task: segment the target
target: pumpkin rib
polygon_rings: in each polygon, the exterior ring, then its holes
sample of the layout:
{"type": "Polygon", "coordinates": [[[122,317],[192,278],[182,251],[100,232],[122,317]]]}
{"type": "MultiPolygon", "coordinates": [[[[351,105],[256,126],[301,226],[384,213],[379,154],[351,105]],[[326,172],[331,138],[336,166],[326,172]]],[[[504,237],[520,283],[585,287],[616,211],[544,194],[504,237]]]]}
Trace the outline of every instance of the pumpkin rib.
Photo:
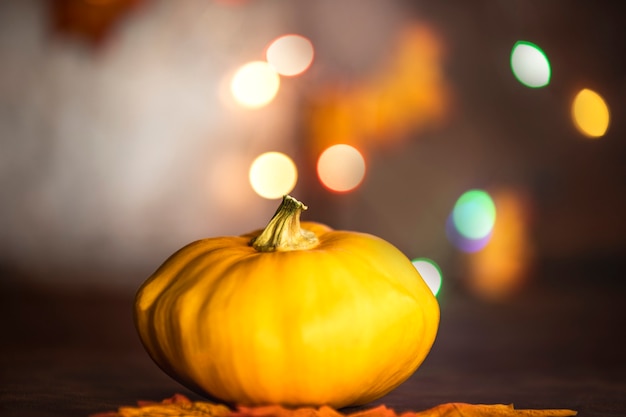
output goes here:
{"type": "MultiPolygon", "coordinates": [[[[286,252],[273,252],[271,253],[264,253],[257,258],[253,258],[239,265],[241,268],[241,274],[247,276],[251,275],[258,268],[266,268],[266,265],[272,264],[275,270],[273,276],[268,276],[268,288],[275,288],[271,291],[277,293],[281,292],[279,285],[280,281],[289,284],[289,280],[296,279],[283,265],[288,261],[278,262],[277,259],[289,258],[293,258],[292,253],[286,252]]],[[[287,343],[291,340],[282,334],[286,325],[271,325],[269,330],[274,337],[287,343]]],[[[263,361],[259,350],[255,351],[257,358],[252,360],[260,365],[256,366],[251,366],[252,369],[259,368],[263,368],[263,361]]],[[[269,387],[261,386],[257,389],[264,389],[266,393],[260,397],[276,397],[276,394],[272,394],[273,389],[269,387]]],[[[258,331],[253,328],[249,331],[256,336],[252,336],[253,344],[257,344],[257,338],[260,337],[258,331]]],[[[258,299],[258,295],[253,293],[249,294],[251,290],[246,290],[246,297],[253,299],[258,299]]],[[[280,368],[285,368],[283,374],[287,374],[289,365],[284,363],[280,368]]],[[[266,375],[264,379],[281,381],[276,376],[271,378],[266,375]]],[[[260,276],[266,276],[262,269],[258,271],[260,276]]],[[[290,352],[290,349],[283,346],[280,348],[290,352]]],[[[282,313],[277,316],[284,318],[286,316],[282,313]]],[[[258,279],[250,278],[254,281],[258,282],[258,279]]],[[[249,401],[253,401],[253,397],[249,397],[249,401]]],[[[259,379],[263,379],[263,375],[259,376],[259,379]]],[[[267,308],[263,308],[260,310],[267,310],[267,308]]],[[[280,393],[279,396],[284,395],[284,393],[280,393]]],[[[247,372],[244,368],[243,372],[247,372]]],[[[263,285],[263,282],[258,285],[263,285]]],[[[283,311],[282,309],[277,311],[283,311]]]]}
{"type": "MultiPolygon", "coordinates": [[[[208,294],[197,309],[199,317],[211,316],[213,309],[209,307],[213,303],[218,292],[222,294],[226,282],[230,286],[236,285],[231,281],[240,281],[240,274],[232,272],[239,269],[244,259],[253,260],[258,257],[258,253],[253,251],[244,254],[238,253],[231,255],[226,258],[221,258],[221,251],[217,250],[211,252],[211,257],[207,257],[203,259],[203,273],[205,269],[208,275],[212,275],[216,274],[218,278],[211,281],[202,293],[208,294]],[[219,258],[219,262],[217,262],[221,269],[217,272],[211,269],[215,264],[212,258],[219,258]]],[[[231,371],[224,371],[218,366],[214,366],[214,370],[218,375],[218,380],[222,380],[231,378],[231,373],[235,373],[236,369],[236,364],[230,364],[231,371]]],[[[231,326],[225,323],[213,327],[213,331],[214,335],[212,339],[220,340],[223,338],[215,333],[223,334],[223,329],[227,329],[231,326]]],[[[191,286],[189,291],[198,291],[197,284],[191,286]]],[[[210,358],[209,363],[215,362],[214,358],[210,358]]],[[[210,341],[209,347],[215,344],[210,341]]],[[[237,248],[245,248],[236,245],[237,248]]],[[[201,375],[199,379],[205,379],[201,375]]],[[[231,249],[229,248],[222,248],[225,250],[231,249]]],[[[201,330],[198,334],[203,334],[201,330]]],[[[205,387],[203,391],[208,391],[205,387]]]]}
{"type": "MultiPolygon", "coordinates": [[[[420,328],[422,334],[422,338],[427,340],[426,346],[430,346],[434,340],[436,330],[436,326],[429,326],[426,320],[426,308],[436,307],[437,315],[436,323],[438,323],[439,317],[438,307],[434,298],[431,294],[429,289],[426,287],[427,294],[432,296],[425,299],[432,299],[434,304],[426,307],[422,301],[423,297],[418,297],[418,294],[411,293],[411,291],[396,280],[391,278],[388,273],[375,262],[373,262],[371,257],[365,256],[360,250],[352,250],[342,249],[347,253],[353,256],[360,258],[362,262],[366,264],[378,273],[380,277],[384,277],[387,281],[395,290],[400,291],[414,300],[419,311],[420,328]],[[432,327],[435,327],[434,331],[432,327]]],[[[424,353],[421,350],[409,367],[415,370],[422,363],[426,356],[429,349],[425,349],[424,353]]],[[[387,246],[392,246],[385,241],[374,236],[365,234],[360,235],[372,239],[378,243],[382,243],[387,246]]],[[[415,270],[416,278],[426,286],[416,269],[415,270]]],[[[390,247],[395,251],[397,255],[405,256],[394,247],[390,247]]],[[[339,239],[338,235],[336,238],[339,239]]]]}
{"type": "MultiPolygon", "coordinates": [[[[362,262],[378,272],[382,278],[383,277],[395,288],[406,293],[417,301],[417,295],[413,293],[399,281],[391,277],[385,270],[386,269],[380,267],[379,262],[374,262],[372,257],[364,255],[361,250],[346,249],[343,245],[338,245],[341,249],[337,249],[358,257],[360,258],[362,262]]],[[[382,243],[390,246],[387,242],[372,235],[364,234],[359,234],[360,237],[368,239],[378,244],[382,243]]],[[[393,247],[396,256],[400,255],[404,258],[404,254],[393,247]]],[[[340,243],[343,236],[338,235],[333,237],[340,243]]],[[[415,268],[417,275],[421,280],[421,277],[415,268]]],[[[368,252],[372,252],[371,251],[368,247],[368,252]]],[[[347,246],[352,247],[349,245],[345,245],[347,246]]]]}
{"type": "MultiPolygon", "coordinates": [[[[236,257],[232,256],[222,259],[218,262],[209,262],[209,260],[220,257],[221,253],[230,249],[226,246],[211,250],[198,259],[197,269],[186,271],[183,279],[178,278],[181,282],[179,302],[187,301],[189,297],[195,298],[197,294],[204,294],[196,303],[190,305],[184,310],[190,318],[183,317],[181,312],[176,319],[190,324],[195,326],[196,321],[193,317],[204,317],[217,289],[225,278],[225,273],[236,264],[236,257]],[[213,277],[210,280],[204,277],[213,277]]],[[[192,335],[184,335],[181,327],[181,338],[192,340],[182,345],[188,349],[208,342],[203,338],[204,333],[193,328],[189,330],[192,335]]],[[[189,369],[191,373],[195,375],[195,379],[203,380],[202,374],[197,374],[203,367],[200,363],[189,362],[183,369],[189,369]]],[[[210,365],[212,360],[204,355],[200,355],[200,359],[210,365]]],[[[197,360],[198,354],[188,356],[197,360]]]]}
{"type": "MultiPolygon", "coordinates": [[[[207,244],[217,243],[211,239],[205,239],[194,242],[177,252],[178,256],[192,256],[190,261],[174,271],[170,271],[166,274],[161,273],[161,267],[146,283],[145,288],[155,284],[155,279],[161,279],[166,282],[165,287],[153,301],[148,309],[150,318],[145,319],[155,322],[167,323],[168,329],[160,334],[156,332],[151,332],[151,338],[150,349],[155,350],[155,360],[162,369],[167,368],[166,372],[175,379],[186,385],[191,382],[196,385],[180,368],[194,369],[196,364],[190,363],[185,366],[180,366],[180,362],[186,362],[183,355],[180,359],[172,361],[169,351],[176,350],[168,347],[172,345],[179,346],[186,346],[186,343],[181,343],[185,338],[181,329],[179,317],[169,318],[171,312],[180,310],[175,302],[183,299],[180,295],[189,293],[198,282],[192,279],[194,275],[205,269],[210,269],[209,265],[203,266],[206,262],[205,257],[228,248],[226,239],[221,240],[222,245],[206,251],[207,244]],[[178,339],[178,343],[171,341],[174,337],[178,339]],[[178,367],[171,365],[178,362],[178,367]],[[160,315],[164,316],[161,320],[160,315]]],[[[172,256],[166,263],[165,269],[172,264],[177,265],[172,256]]],[[[200,276],[207,275],[200,272],[200,276]]]]}
{"type": "MultiPolygon", "coordinates": [[[[337,288],[347,286],[339,291],[352,293],[356,290],[359,294],[365,286],[365,289],[367,286],[362,285],[363,281],[361,278],[354,277],[350,272],[360,266],[360,261],[358,266],[346,264],[346,259],[352,260],[352,256],[345,257],[347,254],[335,251],[331,252],[331,256],[341,259],[331,262],[335,269],[338,265],[342,265],[342,268],[347,272],[332,274],[334,280],[339,275],[346,278],[344,281],[336,283],[337,288]]],[[[374,385],[383,383],[380,380],[379,376],[375,376],[370,373],[371,383],[373,389],[375,389],[374,385]]],[[[345,373],[349,375],[355,371],[343,371],[337,370],[338,373],[345,373]]],[[[344,326],[348,329],[353,326],[353,323],[349,323],[344,326]]],[[[391,283],[383,281],[385,286],[387,286],[391,283]]],[[[356,401],[357,397],[349,400],[351,402],[356,401]]],[[[343,301],[337,304],[342,305],[347,304],[343,301]]],[[[367,337],[373,340],[374,336],[372,335],[367,337]]],[[[376,299],[375,295],[372,295],[371,299],[376,299]]],[[[403,293],[403,298],[409,294],[403,293]]],[[[382,369],[377,373],[379,374],[384,371],[382,369]]],[[[323,321],[329,322],[330,318],[329,318],[323,321]]],[[[346,381],[345,384],[351,383],[350,381],[346,381]]],[[[325,330],[320,333],[328,333],[325,330]]],[[[413,298],[408,298],[410,299],[414,302],[413,298]]],[[[344,316],[343,312],[340,316],[344,316]]],[[[369,306],[367,310],[371,309],[369,306]]],[[[369,326],[365,328],[368,330],[369,326]]]]}
{"type": "MultiPolygon", "coordinates": [[[[225,273],[223,282],[237,280],[237,287],[247,287],[248,282],[255,279],[252,274],[242,273],[247,268],[254,270],[259,264],[263,262],[263,254],[255,252],[250,256],[240,260],[235,264],[225,273]]],[[[261,367],[251,366],[240,366],[243,360],[236,356],[229,354],[229,366],[232,370],[230,376],[225,376],[229,380],[236,379],[237,381],[248,380],[260,381],[264,379],[259,370],[261,367]]],[[[238,388],[229,388],[230,396],[234,398],[239,397],[239,402],[253,402],[254,394],[250,392],[250,388],[246,388],[246,384],[236,383],[238,388]],[[233,395],[233,391],[237,391],[240,395],[233,395]]],[[[229,309],[225,312],[227,313],[233,309],[232,305],[236,301],[238,307],[247,308],[248,303],[244,295],[235,291],[231,291],[226,303],[229,309]]],[[[238,329],[248,324],[245,322],[241,323],[241,317],[237,314],[227,314],[229,325],[223,326],[227,330],[231,328],[238,329]],[[230,322],[235,318],[237,319],[235,323],[230,322]]],[[[243,340],[246,352],[245,357],[250,355],[255,351],[248,348],[253,345],[254,340],[249,341],[243,340]]],[[[259,361],[257,354],[252,362],[259,361]]],[[[248,333],[244,338],[245,339],[252,336],[248,333]]],[[[246,363],[251,363],[249,358],[246,363]]],[[[232,332],[228,334],[232,338],[232,332]]]]}

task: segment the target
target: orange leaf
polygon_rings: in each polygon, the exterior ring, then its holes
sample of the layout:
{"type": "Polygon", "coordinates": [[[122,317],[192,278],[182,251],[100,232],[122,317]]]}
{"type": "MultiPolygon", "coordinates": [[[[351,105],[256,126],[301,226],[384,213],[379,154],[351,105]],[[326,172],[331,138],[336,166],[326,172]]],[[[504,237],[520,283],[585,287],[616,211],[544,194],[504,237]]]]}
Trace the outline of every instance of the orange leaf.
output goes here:
{"type": "Polygon", "coordinates": [[[171,398],[166,399],[161,402],[139,401],[137,407],[120,407],[116,413],[102,413],[93,415],[90,417],[164,417],[168,416],[177,417],[226,417],[231,415],[231,410],[223,405],[204,402],[192,402],[186,397],[180,394],[176,394],[171,398]]]}
{"type": "Polygon", "coordinates": [[[90,417],[155,417],[159,416],[186,417],[560,417],[575,416],[578,412],[571,410],[515,410],[513,405],[477,405],[461,403],[451,403],[443,404],[421,412],[406,412],[398,416],[395,411],[383,405],[349,414],[343,414],[326,405],[319,408],[307,407],[292,409],[278,405],[258,406],[254,407],[240,406],[234,411],[223,405],[206,402],[193,402],[183,395],[177,394],[170,398],[166,399],[161,402],[139,401],[137,407],[120,407],[118,411],[95,414],[90,417]]]}
{"type": "Polygon", "coordinates": [[[571,410],[561,410],[557,409],[539,410],[515,410],[513,405],[479,405],[460,403],[447,403],[435,407],[425,411],[415,413],[411,412],[402,414],[402,417],[558,417],[575,416],[578,412],[571,410]]]}
{"type": "Polygon", "coordinates": [[[374,408],[366,409],[368,410],[359,411],[349,415],[348,417],[398,417],[394,410],[388,408],[384,405],[381,405],[374,408]]]}

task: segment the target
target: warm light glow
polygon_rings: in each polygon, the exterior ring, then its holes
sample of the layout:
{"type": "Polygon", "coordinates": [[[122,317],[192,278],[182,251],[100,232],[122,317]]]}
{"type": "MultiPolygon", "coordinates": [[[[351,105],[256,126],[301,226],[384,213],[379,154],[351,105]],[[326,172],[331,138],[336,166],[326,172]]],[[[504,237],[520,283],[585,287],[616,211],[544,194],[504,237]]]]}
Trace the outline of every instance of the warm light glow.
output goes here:
{"type": "Polygon", "coordinates": [[[425,258],[418,258],[412,261],[413,264],[418,271],[421,276],[430,289],[433,295],[437,296],[440,290],[442,283],[442,276],[441,271],[438,265],[433,261],[429,259],[425,258]]]}
{"type": "Polygon", "coordinates": [[[254,61],[246,64],[239,68],[234,75],[231,81],[231,91],[235,99],[240,105],[250,108],[257,108],[265,106],[274,99],[280,86],[280,79],[278,74],[274,68],[266,62],[260,61],[254,61]]]}
{"type": "Polygon", "coordinates": [[[430,129],[445,121],[449,111],[452,88],[447,79],[444,62],[444,41],[434,30],[421,24],[411,24],[399,30],[397,39],[387,46],[389,53],[376,62],[367,76],[357,76],[344,79],[328,77],[311,92],[308,98],[307,119],[311,148],[316,154],[336,143],[343,143],[357,146],[361,150],[397,146],[426,129],[430,129]]]}
{"type": "Polygon", "coordinates": [[[549,61],[543,50],[533,43],[525,41],[517,41],[513,47],[510,61],[512,70],[514,75],[519,82],[528,87],[535,88],[543,87],[549,84],[551,76],[551,69],[549,61]]]}
{"type": "Polygon", "coordinates": [[[573,102],[572,109],[572,116],[575,125],[582,134],[591,138],[597,138],[603,136],[606,132],[609,126],[610,120],[610,114],[608,106],[599,94],[589,89],[582,89],[576,96],[573,102]]]}
{"type": "Polygon", "coordinates": [[[273,41],[267,49],[266,54],[266,58],[269,64],[273,66],[278,73],[285,76],[296,76],[306,71],[312,63],[314,55],[314,51],[313,46],[310,40],[302,36],[293,34],[282,36],[273,41]]]}
{"type": "Polygon", "coordinates": [[[489,235],[495,223],[496,209],[494,202],[488,193],[482,190],[471,190],[464,193],[457,201],[453,209],[452,218],[454,225],[460,234],[465,237],[472,240],[481,239],[489,235]]]}
{"type": "Polygon", "coordinates": [[[107,5],[108,3],[112,3],[115,1],[111,0],[85,0],[86,3],[96,6],[107,5]]]}
{"type": "Polygon", "coordinates": [[[295,164],[291,158],[284,154],[279,152],[267,152],[257,157],[251,165],[249,172],[249,177],[250,183],[255,192],[262,197],[269,199],[277,199],[291,192],[295,186],[297,181],[297,169],[295,164]]]}
{"type": "Polygon", "coordinates": [[[240,153],[236,152],[228,153],[224,151],[216,160],[212,161],[208,168],[208,184],[210,188],[209,192],[212,199],[219,201],[221,205],[230,210],[238,209],[245,207],[253,195],[247,187],[248,181],[247,171],[249,170],[249,159],[240,153]]]}
{"type": "Polygon", "coordinates": [[[468,285],[479,296],[490,299],[502,299],[509,296],[522,287],[530,267],[532,260],[531,240],[529,234],[529,203],[524,194],[515,190],[501,190],[494,193],[494,199],[498,207],[498,215],[489,244],[481,251],[471,255],[468,259],[468,285]]]}
{"type": "Polygon", "coordinates": [[[245,4],[248,0],[213,0],[216,1],[218,3],[225,4],[223,5],[230,6],[241,6],[245,4]]]}
{"type": "Polygon", "coordinates": [[[343,144],[338,144],[328,148],[320,155],[317,165],[317,170],[318,176],[323,185],[332,191],[341,192],[351,191],[361,183],[365,174],[365,161],[362,155],[358,150],[351,146],[343,144]]]}

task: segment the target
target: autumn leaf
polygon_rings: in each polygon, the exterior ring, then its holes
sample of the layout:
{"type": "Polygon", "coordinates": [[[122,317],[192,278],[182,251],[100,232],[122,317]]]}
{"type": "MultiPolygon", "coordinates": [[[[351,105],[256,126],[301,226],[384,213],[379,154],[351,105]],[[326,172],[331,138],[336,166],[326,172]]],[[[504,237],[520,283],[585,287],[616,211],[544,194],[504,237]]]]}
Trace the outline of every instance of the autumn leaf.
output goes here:
{"type": "Polygon", "coordinates": [[[393,410],[383,405],[368,409],[345,414],[325,405],[319,408],[305,407],[292,409],[278,405],[258,406],[254,407],[240,406],[233,410],[223,405],[206,402],[193,402],[183,395],[177,394],[171,398],[158,402],[139,402],[136,407],[120,407],[118,411],[95,414],[90,417],[561,417],[574,416],[578,413],[572,410],[562,409],[535,410],[529,409],[516,410],[512,405],[478,405],[462,403],[451,403],[443,404],[427,410],[418,412],[406,412],[399,415],[393,410]]]}
{"type": "Polygon", "coordinates": [[[578,413],[572,410],[558,409],[536,410],[514,409],[513,405],[478,405],[462,403],[450,403],[440,405],[422,412],[406,412],[399,417],[557,417],[574,416],[578,413]]]}
{"type": "Polygon", "coordinates": [[[139,401],[137,407],[124,406],[119,408],[117,412],[101,413],[90,416],[92,417],[227,417],[231,415],[231,410],[224,405],[205,402],[192,402],[186,397],[180,394],[176,394],[172,397],[159,402],[139,401]]]}

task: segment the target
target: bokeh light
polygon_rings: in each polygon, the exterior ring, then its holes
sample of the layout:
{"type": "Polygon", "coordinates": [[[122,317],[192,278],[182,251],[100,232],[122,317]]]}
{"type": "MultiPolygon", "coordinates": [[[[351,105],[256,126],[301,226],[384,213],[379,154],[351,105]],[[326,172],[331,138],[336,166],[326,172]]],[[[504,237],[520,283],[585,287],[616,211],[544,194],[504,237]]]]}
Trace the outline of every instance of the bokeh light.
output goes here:
{"type": "Polygon", "coordinates": [[[262,197],[269,199],[277,199],[292,191],[297,182],[297,169],[295,164],[289,156],[279,152],[267,152],[257,157],[250,166],[249,175],[250,184],[255,192],[262,197]]]}
{"type": "Polygon", "coordinates": [[[289,76],[295,76],[301,74],[307,70],[313,62],[314,54],[314,50],[313,45],[309,39],[299,35],[292,34],[288,35],[284,35],[274,40],[269,46],[266,51],[266,57],[267,61],[280,75],[289,76]]]}
{"type": "Polygon", "coordinates": [[[355,148],[349,145],[343,144],[338,144],[329,147],[323,151],[318,160],[317,167],[318,176],[322,184],[330,190],[338,192],[346,192],[355,189],[362,181],[365,175],[365,160],[361,153],[355,148]]]}
{"type": "Polygon", "coordinates": [[[455,227],[462,236],[474,240],[481,239],[489,235],[494,225],[496,216],[496,207],[491,197],[486,191],[475,189],[464,192],[455,204],[452,213],[452,219],[455,227]]]}
{"type": "Polygon", "coordinates": [[[241,66],[235,73],[230,83],[231,92],[237,103],[248,108],[259,108],[268,104],[275,98],[280,86],[280,77],[274,68],[266,62],[262,61],[254,61],[241,66]]]}
{"type": "Polygon", "coordinates": [[[426,258],[417,258],[412,261],[413,264],[418,271],[421,276],[430,289],[433,295],[437,296],[440,290],[442,283],[442,275],[441,271],[439,267],[435,262],[430,259],[426,258]]]}
{"type": "Polygon", "coordinates": [[[543,87],[549,84],[551,76],[551,67],[548,58],[542,49],[530,42],[524,41],[517,41],[514,46],[511,53],[510,63],[514,75],[519,82],[528,87],[535,88],[543,87]]]}
{"type": "Polygon", "coordinates": [[[490,241],[492,234],[492,232],[481,238],[473,239],[468,238],[460,233],[455,225],[451,213],[448,217],[446,224],[446,235],[449,241],[459,250],[466,253],[474,253],[483,249],[490,241]]]}
{"type": "Polygon", "coordinates": [[[514,189],[504,189],[495,191],[493,195],[498,208],[498,218],[495,224],[489,244],[482,250],[468,257],[467,284],[473,292],[483,298],[494,300],[505,299],[521,289],[526,280],[532,261],[532,250],[531,239],[529,235],[530,207],[529,199],[524,193],[514,189]]]}
{"type": "Polygon", "coordinates": [[[610,119],[610,114],[608,106],[602,97],[597,93],[589,89],[582,89],[576,96],[572,105],[572,117],[575,125],[582,134],[590,138],[598,138],[604,135],[609,127],[610,119]]]}

